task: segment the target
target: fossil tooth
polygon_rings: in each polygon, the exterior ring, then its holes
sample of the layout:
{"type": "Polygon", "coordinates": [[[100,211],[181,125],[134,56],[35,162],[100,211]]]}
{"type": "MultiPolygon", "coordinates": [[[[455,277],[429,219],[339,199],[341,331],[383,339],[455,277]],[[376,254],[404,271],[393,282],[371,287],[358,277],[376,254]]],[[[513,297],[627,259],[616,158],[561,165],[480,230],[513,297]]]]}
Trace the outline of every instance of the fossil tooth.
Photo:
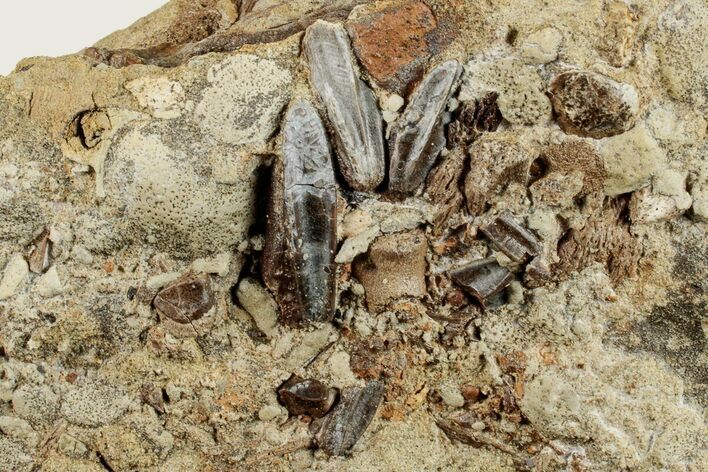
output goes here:
{"type": "Polygon", "coordinates": [[[499,265],[495,258],[491,257],[473,262],[450,273],[451,279],[471,294],[484,306],[487,299],[499,293],[513,281],[514,275],[507,269],[499,265]]]}
{"type": "Polygon", "coordinates": [[[332,412],[324,418],[316,438],[317,446],[329,455],[338,456],[347,455],[367,428],[383,398],[384,383],[376,381],[370,381],[363,387],[357,387],[344,391],[339,402],[332,412]]]}
{"type": "Polygon", "coordinates": [[[306,414],[316,418],[320,418],[328,413],[334,404],[337,397],[337,389],[329,388],[320,381],[312,379],[303,379],[296,375],[292,375],[278,390],[278,397],[280,401],[292,415],[301,415],[306,414]]]}
{"type": "Polygon", "coordinates": [[[169,285],[159,292],[154,299],[153,304],[160,314],[178,323],[188,324],[203,317],[214,305],[214,296],[210,286],[209,279],[207,275],[196,276],[192,274],[187,274],[169,285]]]}
{"type": "Polygon", "coordinates": [[[349,38],[343,26],[323,21],[318,21],[308,28],[304,41],[305,51],[310,64],[312,85],[325,106],[334,131],[340,169],[348,184],[356,190],[372,190],[384,180],[385,169],[382,121],[374,93],[359,77],[354,65],[354,59],[350,46],[349,38]]]}
{"type": "Polygon", "coordinates": [[[496,220],[489,225],[481,229],[483,233],[487,236],[496,247],[516,263],[524,262],[538,255],[542,249],[541,243],[536,236],[517,222],[511,213],[504,211],[496,220]]]}
{"type": "Polygon", "coordinates": [[[283,159],[275,172],[269,212],[268,231],[268,241],[264,257],[264,277],[267,285],[274,291],[281,310],[281,319],[288,324],[300,324],[304,322],[329,321],[333,318],[336,290],[336,269],[334,259],[336,248],[336,191],[330,151],[325,130],[317,111],[307,101],[301,100],[294,103],[286,113],[284,125],[283,159]]]}
{"type": "Polygon", "coordinates": [[[29,267],[32,272],[40,274],[45,272],[50,267],[50,252],[52,243],[49,238],[50,232],[48,228],[45,228],[40,235],[36,238],[33,249],[28,259],[29,263],[29,267]]]}
{"type": "Polygon", "coordinates": [[[394,125],[389,143],[391,157],[389,178],[390,182],[389,187],[393,192],[408,194],[413,192],[420,187],[445,144],[443,113],[462,69],[456,60],[443,63],[432,70],[423,80],[414,93],[408,106],[394,125]]]}

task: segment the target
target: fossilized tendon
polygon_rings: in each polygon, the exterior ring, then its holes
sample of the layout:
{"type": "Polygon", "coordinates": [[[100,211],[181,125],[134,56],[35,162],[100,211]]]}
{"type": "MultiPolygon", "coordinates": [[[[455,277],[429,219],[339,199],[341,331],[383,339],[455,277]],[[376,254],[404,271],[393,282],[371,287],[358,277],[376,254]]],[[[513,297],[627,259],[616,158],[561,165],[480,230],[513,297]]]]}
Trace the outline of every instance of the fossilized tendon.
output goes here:
{"type": "Polygon", "coordinates": [[[330,151],[325,130],[318,113],[310,103],[300,99],[292,105],[287,112],[284,123],[282,175],[274,180],[276,185],[282,185],[281,192],[272,192],[276,199],[271,206],[271,219],[282,219],[281,225],[272,225],[269,237],[276,241],[281,241],[281,245],[271,244],[267,247],[266,264],[282,264],[282,270],[265,267],[264,272],[270,287],[275,290],[282,313],[282,319],[288,324],[299,324],[306,322],[329,321],[333,317],[336,289],[334,256],[336,248],[336,189],[330,151]]]}
{"type": "Polygon", "coordinates": [[[356,190],[372,190],[383,181],[385,174],[385,164],[382,125],[382,120],[373,91],[360,79],[354,64],[354,59],[347,33],[342,25],[319,21],[308,28],[304,41],[305,50],[310,65],[311,81],[313,88],[324,104],[333,127],[338,154],[340,170],[349,185],[356,190]]]}
{"type": "Polygon", "coordinates": [[[389,189],[397,193],[408,194],[415,192],[423,183],[445,143],[443,120],[443,113],[462,69],[456,60],[443,63],[432,70],[423,80],[414,93],[408,106],[394,125],[389,143],[391,158],[389,174],[390,181],[389,189]]]}

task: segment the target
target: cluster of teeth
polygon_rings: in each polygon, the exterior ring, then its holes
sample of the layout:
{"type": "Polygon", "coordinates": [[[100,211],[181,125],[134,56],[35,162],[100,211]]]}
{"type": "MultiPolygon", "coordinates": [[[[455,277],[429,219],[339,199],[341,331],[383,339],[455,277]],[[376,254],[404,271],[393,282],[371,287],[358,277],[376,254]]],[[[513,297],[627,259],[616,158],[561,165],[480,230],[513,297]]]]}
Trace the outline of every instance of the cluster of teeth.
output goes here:
{"type": "MultiPolygon", "coordinates": [[[[264,258],[264,280],[278,299],[284,321],[293,324],[330,321],[334,316],[336,288],[336,183],[328,136],[321,118],[313,105],[304,99],[292,103],[285,116],[282,161],[276,166],[271,193],[268,235],[264,258]]],[[[372,191],[382,185],[386,177],[385,147],[382,116],[373,91],[359,76],[346,30],[341,24],[319,21],[308,28],[304,40],[304,48],[310,67],[311,85],[326,111],[331,128],[339,171],[350,188],[360,191],[372,191]]],[[[399,118],[393,123],[388,145],[390,160],[388,172],[388,191],[402,196],[409,195],[419,189],[445,144],[443,119],[445,109],[463,70],[454,59],[432,69],[416,89],[399,118]]]]}

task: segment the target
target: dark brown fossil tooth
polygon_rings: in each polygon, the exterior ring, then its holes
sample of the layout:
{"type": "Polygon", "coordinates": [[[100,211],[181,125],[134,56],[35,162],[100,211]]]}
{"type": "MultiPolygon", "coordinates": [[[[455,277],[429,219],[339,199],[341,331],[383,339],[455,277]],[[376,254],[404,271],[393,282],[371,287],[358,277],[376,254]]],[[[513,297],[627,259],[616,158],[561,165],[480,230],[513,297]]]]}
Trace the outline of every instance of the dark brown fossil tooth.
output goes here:
{"type": "Polygon", "coordinates": [[[488,225],[481,228],[481,231],[490,239],[494,246],[504,253],[513,261],[517,263],[525,262],[539,254],[541,250],[541,243],[535,235],[518,223],[510,212],[504,211],[495,221],[488,225]]]}
{"type": "Polygon", "coordinates": [[[315,437],[316,445],[330,456],[341,456],[349,454],[356,443],[365,431],[373,418],[383,398],[384,384],[378,381],[370,381],[363,387],[357,387],[344,391],[339,402],[330,414],[323,418],[319,431],[315,437]]]}
{"type": "Polygon", "coordinates": [[[286,323],[296,325],[305,322],[325,322],[333,319],[336,291],[336,268],[334,260],[336,248],[336,191],[330,151],[325,130],[318,113],[310,103],[300,99],[292,105],[287,112],[284,122],[283,158],[274,171],[268,226],[268,240],[264,257],[264,278],[269,288],[274,291],[281,310],[281,319],[286,323]]]}
{"type": "Polygon", "coordinates": [[[209,279],[207,275],[196,275],[189,273],[161,290],[154,298],[153,303],[160,314],[178,323],[187,324],[199,319],[211,309],[214,304],[214,298],[209,279]]]}
{"type": "Polygon", "coordinates": [[[492,257],[476,261],[453,271],[449,274],[452,280],[472,295],[484,306],[487,299],[499,293],[511,283],[514,279],[514,275],[507,269],[499,265],[495,258],[492,257]]]}
{"type": "Polygon", "coordinates": [[[389,189],[395,193],[409,194],[415,192],[423,183],[435,161],[445,144],[443,113],[462,69],[457,61],[453,60],[444,63],[436,67],[425,77],[412,96],[409,104],[393,126],[389,144],[391,159],[389,173],[389,189]]]}
{"type": "Polygon", "coordinates": [[[34,243],[34,247],[28,259],[30,270],[35,273],[43,273],[50,267],[50,258],[51,242],[49,239],[50,232],[48,228],[45,228],[42,232],[36,239],[34,243]]]}
{"type": "Polygon", "coordinates": [[[292,415],[308,415],[316,418],[320,418],[329,412],[337,398],[337,389],[329,388],[320,381],[313,379],[303,379],[296,375],[292,375],[278,390],[278,397],[280,401],[292,415]]]}
{"type": "Polygon", "coordinates": [[[348,184],[356,190],[372,190],[384,180],[385,168],[382,121],[374,93],[359,77],[354,64],[354,59],[347,33],[342,25],[322,21],[318,21],[308,28],[304,40],[304,47],[310,65],[311,81],[315,91],[323,102],[334,131],[340,169],[348,184]]]}

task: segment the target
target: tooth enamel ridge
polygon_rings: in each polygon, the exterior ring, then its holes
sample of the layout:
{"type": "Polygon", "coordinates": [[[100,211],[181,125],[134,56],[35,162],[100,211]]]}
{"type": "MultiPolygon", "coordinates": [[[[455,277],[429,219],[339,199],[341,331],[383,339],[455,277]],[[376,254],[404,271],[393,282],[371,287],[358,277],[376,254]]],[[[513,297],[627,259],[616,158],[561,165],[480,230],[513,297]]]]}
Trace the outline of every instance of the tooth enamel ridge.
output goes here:
{"type": "Polygon", "coordinates": [[[359,78],[347,33],[342,25],[318,21],[307,30],[304,41],[305,50],[310,66],[311,84],[327,110],[327,114],[332,126],[340,170],[348,184],[356,190],[373,190],[383,181],[385,174],[385,167],[382,120],[373,91],[359,78]]]}

